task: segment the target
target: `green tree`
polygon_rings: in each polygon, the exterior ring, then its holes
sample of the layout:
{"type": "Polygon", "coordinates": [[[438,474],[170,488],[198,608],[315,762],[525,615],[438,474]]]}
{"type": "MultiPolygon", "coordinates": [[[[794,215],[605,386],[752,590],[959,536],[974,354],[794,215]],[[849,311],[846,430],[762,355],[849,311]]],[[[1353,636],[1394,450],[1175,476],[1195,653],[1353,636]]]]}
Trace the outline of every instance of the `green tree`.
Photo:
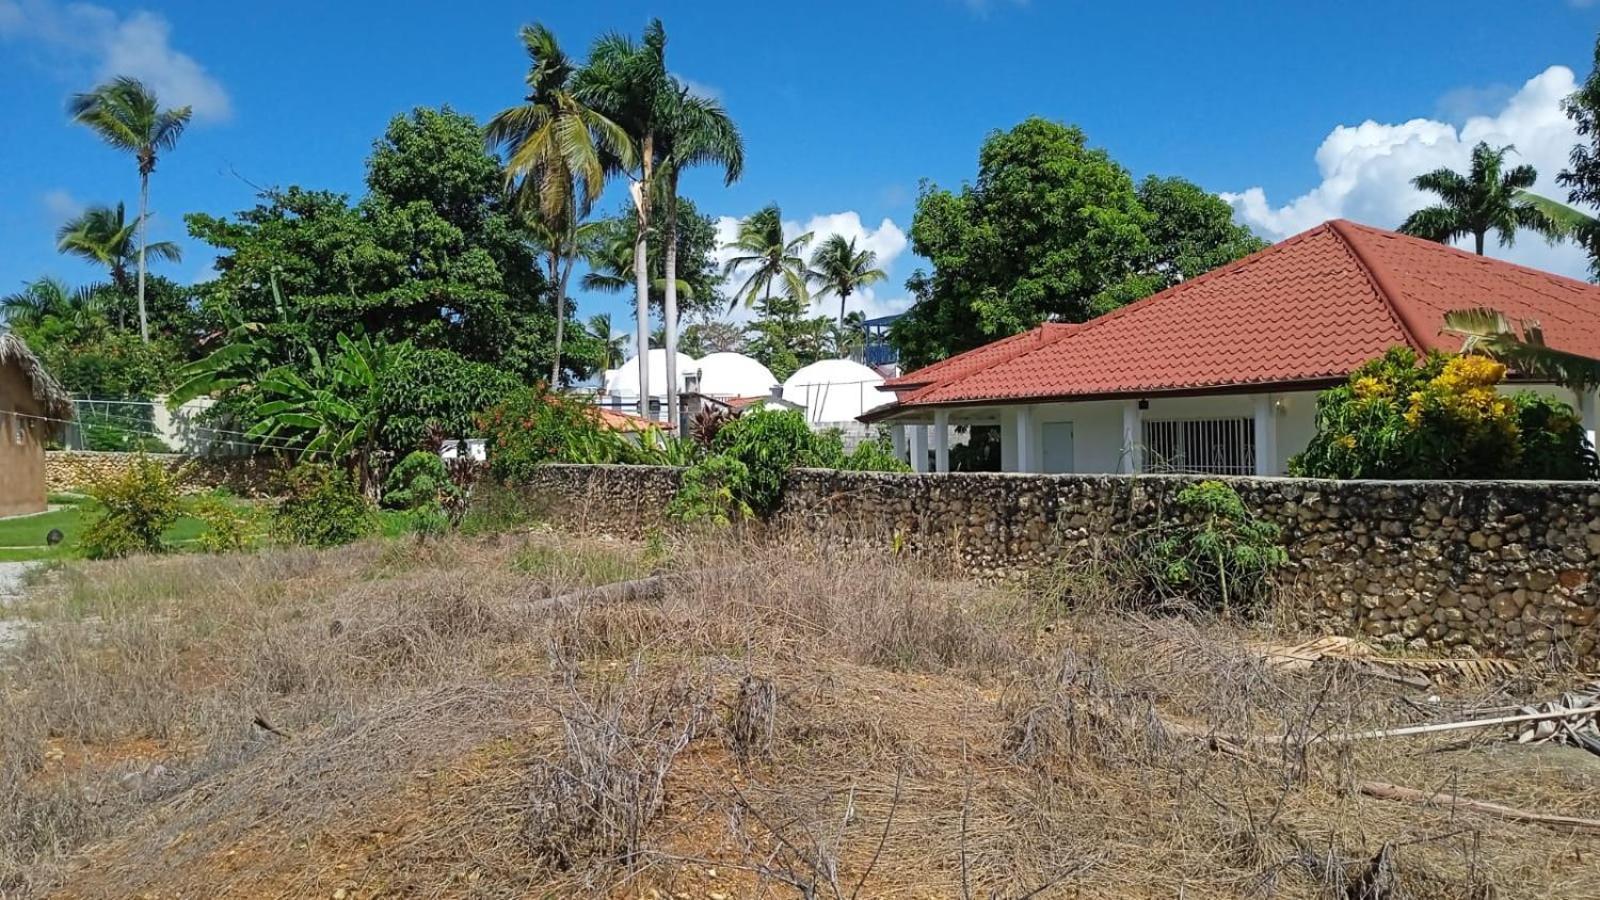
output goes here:
{"type": "Polygon", "coordinates": [[[678,346],[678,220],[679,180],[683,171],[694,166],[707,165],[722,168],[725,186],[734,183],[742,173],[744,149],[740,133],[722,106],[713,99],[692,95],[686,85],[673,78],[665,98],[665,112],[657,139],[657,147],[661,157],[659,169],[660,200],[662,209],[661,229],[665,251],[663,271],[664,289],[664,308],[663,312],[667,409],[669,422],[678,423],[678,376],[676,365],[678,346]]]}
{"type": "Polygon", "coordinates": [[[876,252],[866,249],[857,251],[855,238],[845,239],[842,235],[834,234],[825,239],[812,255],[807,280],[819,286],[816,296],[819,300],[834,295],[839,296],[840,308],[838,327],[844,329],[847,300],[851,294],[885,279],[886,275],[883,270],[876,267],[876,252]]]}
{"type": "MultiPolygon", "coordinates": [[[[1577,91],[1563,101],[1563,108],[1581,140],[1572,150],[1569,157],[1569,166],[1557,175],[1556,182],[1568,190],[1568,202],[1592,207],[1600,206],[1600,40],[1596,41],[1591,71],[1577,91]]],[[[1600,279],[1600,228],[1593,225],[1589,224],[1574,232],[1573,236],[1589,251],[1591,279],[1600,279]]]]}
{"type": "MultiPolygon", "coordinates": [[[[473,361],[492,363],[524,380],[549,376],[555,328],[538,240],[512,197],[504,193],[504,169],[485,148],[483,131],[469,117],[447,110],[420,109],[393,119],[368,160],[367,193],[357,204],[338,194],[294,187],[266,192],[260,204],[229,219],[194,214],[188,217],[191,234],[219,248],[218,277],[204,288],[201,308],[220,331],[229,320],[268,323],[268,337],[278,334],[280,321],[301,323],[312,346],[328,353],[339,335],[367,334],[392,344],[408,340],[420,348],[447,349],[473,361]],[[289,314],[281,318],[270,285],[280,286],[289,314]]],[[[596,355],[591,347],[573,347],[561,357],[564,373],[585,378],[596,355]]],[[[290,363],[300,344],[285,333],[277,363],[290,363]]],[[[587,340],[578,328],[566,342],[587,340]]]]}
{"type": "Polygon", "coordinates": [[[716,319],[702,313],[698,320],[686,327],[684,333],[685,352],[697,357],[716,352],[743,352],[747,341],[745,327],[724,320],[716,319]],[[695,346],[692,351],[688,348],[691,343],[695,346]]]}
{"type": "MultiPolygon", "coordinates": [[[[671,83],[665,60],[666,34],[659,19],[650,21],[640,42],[618,33],[606,34],[593,43],[587,64],[574,76],[574,95],[618,125],[628,137],[629,151],[610,160],[613,168],[627,172],[637,221],[633,265],[636,293],[636,345],[641,356],[646,357],[649,347],[648,297],[649,293],[648,237],[652,224],[652,203],[657,195],[657,169],[661,158],[657,140],[667,121],[671,83]]],[[[641,415],[649,415],[648,365],[639,365],[639,402],[641,415]]]]}
{"type": "Polygon", "coordinates": [[[67,319],[82,328],[103,311],[103,303],[100,295],[90,287],[71,288],[58,278],[44,277],[25,284],[22,290],[0,298],[0,310],[8,326],[14,330],[37,328],[49,317],[67,319]]]}
{"type": "Polygon", "coordinates": [[[620,367],[626,358],[629,336],[624,333],[616,333],[613,328],[612,317],[608,314],[597,314],[588,319],[588,331],[594,338],[601,351],[600,368],[613,369],[620,367]]]}
{"type": "Polygon", "coordinates": [[[1081,129],[1032,117],[1007,132],[991,133],[980,150],[977,181],[955,192],[924,184],[911,228],[912,250],[932,263],[932,273],[916,272],[907,284],[917,301],[890,334],[908,365],[924,364],[1026,329],[1046,319],[1079,322],[1153,289],[1159,283],[1147,273],[1155,251],[1146,230],[1154,218],[1141,205],[1130,174],[1104,151],[1089,147],[1081,129]]]}
{"type": "Polygon", "coordinates": [[[781,381],[803,366],[828,356],[836,323],[828,316],[807,316],[807,302],[784,293],[758,298],[756,305],[758,316],[748,327],[750,337],[745,349],[746,353],[763,364],[781,381]]]}
{"type": "Polygon", "coordinates": [[[1147,176],[1138,186],[1137,193],[1140,204],[1153,217],[1144,229],[1152,250],[1141,268],[1157,278],[1151,292],[1164,289],[1184,280],[1190,279],[1265,248],[1269,244],[1233,221],[1233,209],[1219,197],[1182,178],[1147,176]]]}
{"type": "MultiPolygon", "coordinates": [[[[136,286],[130,283],[128,267],[138,265],[139,247],[134,240],[142,222],[126,222],[124,204],[118,203],[114,208],[106,206],[92,206],[63,224],[57,232],[57,247],[60,252],[76,256],[86,261],[106,267],[114,286],[124,294],[134,294],[136,286]]],[[[145,255],[172,262],[181,261],[181,248],[173,242],[163,241],[143,245],[145,255]]]]}
{"type": "Polygon", "coordinates": [[[602,192],[606,174],[605,154],[626,162],[633,150],[626,134],[603,114],[581,102],[572,89],[578,66],[562,50],[553,32],[541,24],[524,26],[519,34],[530,61],[525,80],[529,91],[524,104],[501,111],[487,125],[486,140],[509,151],[505,175],[521,196],[530,225],[546,258],[548,283],[552,292],[555,323],[551,384],[560,383],[567,286],[581,247],[580,224],[602,192]]]}
{"type": "Polygon", "coordinates": [[[736,253],[725,263],[724,277],[743,272],[746,276],[730,302],[730,310],[741,301],[747,306],[754,307],[758,301],[771,302],[773,282],[781,282],[783,296],[798,303],[803,308],[809,301],[806,262],[802,255],[813,236],[809,231],[790,239],[785,239],[780,207],[771,204],[739,222],[735,238],[725,248],[736,253]]]}
{"type": "Polygon", "coordinates": [[[1522,164],[1506,169],[1506,156],[1515,150],[1511,145],[1495,148],[1482,141],[1474,147],[1469,171],[1466,176],[1445,167],[1415,177],[1411,183],[1417,188],[1437,195],[1442,202],[1413,212],[1400,226],[1400,232],[1447,244],[1467,236],[1473,236],[1476,254],[1483,256],[1486,236],[1491,231],[1496,232],[1501,246],[1512,246],[1518,229],[1529,229],[1550,238],[1559,236],[1560,228],[1535,206],[1519,201],[1518,194],[1533,186],[1537,179],[1537,172],[1532,165],[1522,164]]]}
{"type": "MultiPolygon", "coordinates": [[[[581,281],[582,287],[586,290],[610,294],[617,294],[633,290],[637,281],[633,272],[635,238],[633,216],[599,221],[587,235],[585,256],[590,268],[581,281]]],[[[649,286],[651,301],[664,296],[667,280],[657,264],[650,274],[649,286]]],[[[676,291],[692,301],[697,296],[693,287],[680,280],[676,284],[676,291]]],[[[660,261],[660,257],[651,254],[650,259],[660,261]]]]}
{"type": "Polygon", "coordinates": [[[88,127],[114,148],[130,153],[135,157],[140,177],[140,210],[138,220],[138,268],[137,301],[142,339],[148,342],[149,332],[145,302],[149,177],[154,172],[159,154],[172,149],[189,122],[192,114],[191,107],[162,110],[154,92],[136,78],[118,77],[88,93],[75,95],[69,105],[69,111],[75,121],[88,127]]]}

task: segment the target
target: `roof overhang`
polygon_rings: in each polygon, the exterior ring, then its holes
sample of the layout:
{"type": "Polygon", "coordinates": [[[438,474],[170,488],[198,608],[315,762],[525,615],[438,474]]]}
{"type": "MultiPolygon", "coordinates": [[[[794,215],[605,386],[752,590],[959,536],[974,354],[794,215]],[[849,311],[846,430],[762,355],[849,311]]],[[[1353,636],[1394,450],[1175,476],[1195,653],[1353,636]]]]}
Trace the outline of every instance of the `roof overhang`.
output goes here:
{"type": "Polygon", "coordinates": [[[1293,381],[1223,384],[1219,385],[1059,395],[1038,395],[932,403],[893,404],[870,411],[858,419],[869,424],[937,410],[966,410],[987,407],[1019,406],[1052,403],[1076,403],[1100,401],[1158,399],[1175,399],[1189,397],[1324,390],[1344,383],[1349,376],[1331,376],[1293,381]]]}

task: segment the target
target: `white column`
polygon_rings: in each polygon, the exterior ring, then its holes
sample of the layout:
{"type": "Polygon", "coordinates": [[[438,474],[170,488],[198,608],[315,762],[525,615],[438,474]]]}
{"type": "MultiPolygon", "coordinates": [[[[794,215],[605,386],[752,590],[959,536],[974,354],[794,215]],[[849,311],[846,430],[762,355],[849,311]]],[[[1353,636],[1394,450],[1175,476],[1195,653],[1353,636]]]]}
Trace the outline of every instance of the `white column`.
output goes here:
{"type": "Polygon", "coordinates": [[[914,471],[919,472],[926,472],[928,468],[928,462],[927,425],[916,424],[909,427],[911,464],[914,471]]]}
{"type": "Polygon", "coordinates": [[[900,424],[893,424],[890,429],[892,447],[895,456],[903,460],[907,458],[907,439],[905,426],[900,424]]]}
{"type": "Polygon", "coordinates": [[[1018,472],[1016,452],[1017,436],[1016,414],[1013,408],[1005,407],[1000,410],[1000,420],[1001,426],[1000,435],[1002,466],[1002,472],[1018,472]]]}
{"type": "Polygon", "coordinates": [[[1267,476],[1280,474],[1277,470],[1277,427],[1276,398],[1271,394],[1262,394],[1255,397],[1254,414],[1255,474],[1259,476],[1267,476]]]}
{"type": "Polygon", "coordinates": [[[949,414],[947,410],[936,410],[934,414],[935,422],[933,428],[935,463],[934,470],[938,472],[949,472],[949,414]]]}
{"type": "Polygon", "coordinates": [[[1577,393],[1578,407],[1583,427],[1588,437],[1591,447],[1595,446],[1597,427],[1600,423],[1600,400],[1597,400],[1597,390],[1584,390],[1577,393]]]}
{"type": "Polygon", "coordinates": [[[1126,473],[1138,473],[1143,471],[1142,424],[1142,411],[1139,407],[1139,400],[1123,400],[1123,416],[1121,466],[1126,473]]]}
{"type": "Polygon", "coordinates": [[[1031,406],[1018,406],[1016,413],[1016,427],[1015,431],[1016,447],[1015,455],[1017,472],[1027,473],[1036,471],[1039,467],[1036,458],[1036,432],[1034,424],[1034,412],[1031,406]]]}

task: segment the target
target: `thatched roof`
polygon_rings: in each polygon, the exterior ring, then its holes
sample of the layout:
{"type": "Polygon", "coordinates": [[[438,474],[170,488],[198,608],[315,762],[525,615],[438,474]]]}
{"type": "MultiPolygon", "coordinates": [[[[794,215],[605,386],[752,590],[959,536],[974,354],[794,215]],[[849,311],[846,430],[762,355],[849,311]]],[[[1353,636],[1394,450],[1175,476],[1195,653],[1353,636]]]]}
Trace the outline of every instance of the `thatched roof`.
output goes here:
{"type": "MultiPolygon", "coordinates": [[[[8,332],[0,334],[0,367],[15,365],[30,382],[32,393],[45,410],[45,415],[58,420],[71,420],[74,415],[74,404],[71,395],[47,372],[38,358],[21,339],[8,332]]],[[[51,431],[59,430],[60,422],[52,423],[51,431]]]]}

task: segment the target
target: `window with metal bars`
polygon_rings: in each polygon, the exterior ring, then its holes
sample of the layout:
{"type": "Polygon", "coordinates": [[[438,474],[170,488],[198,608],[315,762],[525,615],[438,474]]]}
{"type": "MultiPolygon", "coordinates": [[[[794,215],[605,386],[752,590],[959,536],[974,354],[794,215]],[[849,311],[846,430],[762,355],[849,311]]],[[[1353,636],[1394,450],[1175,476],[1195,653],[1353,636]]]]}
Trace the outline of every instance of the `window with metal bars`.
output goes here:
{"type": "Polygon", "coordinates": [[[1254,421],[1250,418],[1195,420],[1144,420],[1142,429],[1145,471],[1187,474],[1250,475],[1256,472],[1256,455],[1254,421]]]}

